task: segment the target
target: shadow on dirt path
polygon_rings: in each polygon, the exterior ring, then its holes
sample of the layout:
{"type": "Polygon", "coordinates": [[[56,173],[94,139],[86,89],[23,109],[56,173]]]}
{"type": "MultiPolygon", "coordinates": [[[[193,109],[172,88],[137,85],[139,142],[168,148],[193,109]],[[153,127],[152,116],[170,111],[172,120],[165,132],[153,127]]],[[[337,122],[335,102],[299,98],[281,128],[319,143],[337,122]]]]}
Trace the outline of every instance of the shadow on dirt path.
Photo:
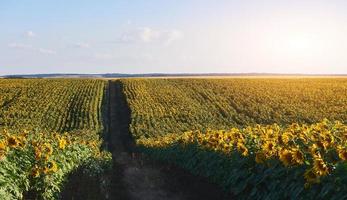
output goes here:
{"type": "Polygon", "coordinates": [[[120,81],[109,81],[109,132],[106,137],[108,141],[108,146],[113,156],[114,168],[112,174],[109,199],[154,200],[182,200],[195,200],[193,199],[206,200],[231,199],[220,188],[213,184],[209,183],[206,179],[194,176],[186,171],[170,165],[152,160],[141,153],[136,152],[133,140],[129,132],[130,116],[130,111],[122,91],[122,85],[120,81]]]}

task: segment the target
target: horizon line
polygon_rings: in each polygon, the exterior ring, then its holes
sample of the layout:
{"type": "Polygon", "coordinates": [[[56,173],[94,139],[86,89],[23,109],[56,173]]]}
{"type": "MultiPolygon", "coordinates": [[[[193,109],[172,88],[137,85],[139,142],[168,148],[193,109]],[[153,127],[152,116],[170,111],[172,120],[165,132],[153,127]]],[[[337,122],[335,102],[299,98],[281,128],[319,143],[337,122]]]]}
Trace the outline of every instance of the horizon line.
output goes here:
{"type": "Polygon", "coordinates": [[[228,76],[238,76],[247,75],[252,76],[261,75],[280,76],[278,75],[295,76],[347,76],[347,73],[283,73],[261,72],[239,72],[231,73],[217,72],[219,73],[213,72],[202,73],[186,72],[168,73],[162,72],[140,73],[119,73],[115,72],[99,73],[66,73],[61,72],[57,73],[27,73],[19,74],[21,73],[15,74],[4,74],[0,75],[0,77],[8,77],[33,76],[33,77],[38,76],[113,76],[111,75],[118,76],[205,76],[221,76],[219,75],[228,76]]]}

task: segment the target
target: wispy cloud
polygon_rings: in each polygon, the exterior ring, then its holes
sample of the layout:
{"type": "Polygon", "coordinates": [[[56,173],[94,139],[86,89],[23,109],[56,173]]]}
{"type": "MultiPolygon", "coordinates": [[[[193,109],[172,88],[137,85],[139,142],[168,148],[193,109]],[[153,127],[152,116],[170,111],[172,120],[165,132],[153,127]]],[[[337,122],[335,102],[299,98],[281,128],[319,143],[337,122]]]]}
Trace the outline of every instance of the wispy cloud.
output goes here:
{"type": "Polygon", "coordinates": [[[133,30],[127,31],[121,34],[122,35],[118,38],[117,42],[126,43],[161,43],[167,45],[169,45],[175,41],[182,39],[184,35],[182,31],[174,29],[172,30],[165,30],[155,29],[148,27],[142,27],[133,30]]]}
{"type": "Polygon", "coordinates": [[[32,46],[33,45],[18,43],[12,43],[8,44],[9,49],[10,48],[17,49],[28,50],[26,51],[37,52],[43,54],[53,55],[57,53],[56,51],[50,49],[40,48],[42,47],[37,48],[32,46]]]}
{"type": "Polygon", "coordinates": [[[144,28],[140,28],[139,31],[139,35],[138,35],[141,40],[141,41],[146,42],[150,42],[155,41],[159,39],[160,39],[161,35],[162,35],[161,31],[152,29],[153,28],[145,27],[144,28]]]}
{"type": "Polygon", "coordinates": [[[26,31],[25,35],[30,38],[35,37],[36,37],[36,33],[32,32],[34,31],[28,30],[30,31],[26,31]]]}
{"type": "Polygon", "coordinates": [[[183,32],[179,30],[172,30],[167,32],[166,33],[166,43],[167,45],[171,44],[171,43],[176,41],[182,39],[184,36],[183,32]]]}

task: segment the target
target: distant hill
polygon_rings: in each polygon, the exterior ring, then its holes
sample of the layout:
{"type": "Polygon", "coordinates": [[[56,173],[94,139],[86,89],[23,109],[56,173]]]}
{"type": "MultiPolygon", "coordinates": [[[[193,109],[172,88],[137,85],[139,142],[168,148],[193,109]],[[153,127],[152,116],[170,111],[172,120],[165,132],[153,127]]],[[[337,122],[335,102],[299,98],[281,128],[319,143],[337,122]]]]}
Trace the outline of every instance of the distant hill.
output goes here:
{"type": "Polygon", "coordinates": [[[188,77],[211,76],[264,76],[347,76],[347,74],[287,74],[265,73],[171,73],[173,74],[167,73],[158,73],[136,74],[127,74],[117,73],[95,74],[72,74],[57,73],[53,74],[24,74],[8,75],[0,76],[2,78],[17,78],[15,79],[22,78],[119,78],[152,77],[188,77]]]}

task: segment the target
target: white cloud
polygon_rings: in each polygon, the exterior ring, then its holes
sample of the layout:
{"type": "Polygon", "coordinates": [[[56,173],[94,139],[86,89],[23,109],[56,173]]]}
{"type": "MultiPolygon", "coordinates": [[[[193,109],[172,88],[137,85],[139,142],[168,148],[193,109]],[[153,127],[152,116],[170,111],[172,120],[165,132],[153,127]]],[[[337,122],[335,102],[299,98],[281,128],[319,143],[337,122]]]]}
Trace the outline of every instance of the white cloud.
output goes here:
{"type": "Polygon", "coordinates": [[[145,27],[144,28],[140,28],[139,31],[139,36],[141,40],[141,41],[146,42],[151,42],[157,40],[161,37],[161,31],[152,29],[153,28],[145,27]]]}
{"type": "Polygon", "coordinates": [[[56,54],[56,51],[50,49],[40,48],[41,47],[37,48],[32,46],[33,45],[18,43],[11,43],[9,44],[8,45],[9,49],[10,48],[26,50],[34,52],[37,52],[43,54],[47,54],[51,55],[56,54]]]}
{"type": "Polygon", "coordinates": [[[121,35],[117,41],[117,42],[126,43],[134,43],[138,42],[143,43],[161,43],[165,45],[169,45],[175,41],[176,41],[183,38],[183,32],[179,30],[174,29],[172,30],[165,30],[155,29],[148,27],[142,27],[129,31],[127,31],[122,34],[121,35]]]}
{"type": "Polygon", "coordinates": [[[181,39],[184,37],[183,32],[179,30],[174,30],[166,32],[166,44],[169,45],[173,42],[181,39]]]}
{"type": "Polygon", "coordinates": [[[26,32],[25,35],[30,38],[37,36],[36,35],[34,32],[29,30],[29,31],[26,32]]]}
{"type": "Polygon", "coordinates": [[[72,46],[79,48],[90,48],[90,44],[88,43],[76,43],[72,46]]]}

